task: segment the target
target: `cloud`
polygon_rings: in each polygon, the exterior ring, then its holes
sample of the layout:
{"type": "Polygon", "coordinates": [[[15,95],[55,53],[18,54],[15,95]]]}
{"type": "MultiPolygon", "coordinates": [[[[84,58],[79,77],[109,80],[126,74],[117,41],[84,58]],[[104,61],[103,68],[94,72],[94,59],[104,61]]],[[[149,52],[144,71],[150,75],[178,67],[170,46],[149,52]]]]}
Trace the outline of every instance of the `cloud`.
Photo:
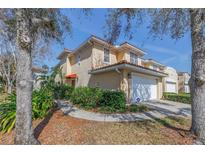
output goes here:
{"type": "Polygon", "coordinates": [[[147,46],[146,44],[144,48],[150,50],[148,51],[160,52],[158,53],[163,53],[171,55],[176,55],[174,56],[180,55],[181,56],[185,54],[182,52],[177,51],[170,49],[157,46],[148,44],[147,46]]]}
{"type": "Polygon", "coordinates": [[[169,57],[162,60],[160,61],[165,64],[169,64],[175,61],[177,61],[177,63],[181,63],[181,64],[189,60],[191,56],[190,54],[185,54],[184,52],[180,52],[178,49],[178,51],[167,48],[157,46],[149,44],[148,44],[144,46],[144,50],[145,49],[149,51],[155,52],[166,55],[167,56],[169,57]]]}
{"type": "Polygon", "coordinates": [[[175,60],[176,60],[177,57],[168,57],[170,58],[163,59],[161,62],[165,64],[167,64],[175,60]]]}

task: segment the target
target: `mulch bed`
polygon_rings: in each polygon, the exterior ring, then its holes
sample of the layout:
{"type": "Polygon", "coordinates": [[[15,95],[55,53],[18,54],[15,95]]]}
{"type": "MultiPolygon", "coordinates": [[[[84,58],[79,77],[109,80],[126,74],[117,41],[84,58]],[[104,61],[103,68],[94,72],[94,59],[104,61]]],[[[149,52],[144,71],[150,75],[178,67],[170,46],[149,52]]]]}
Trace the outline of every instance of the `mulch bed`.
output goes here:
{"type": "MultiPolygon", "coordinates": [[[[167,124],[162,124],[161,121],[154,121],[132,122],[115,123],[111,122],[100,122],[90,121],[74,118],[63,114],[63,111],[57,110],[50,114],[44,119],[35,120],[33,123],[36,138],[43,144],[47,144],[51,145],[56,144],[192,144],[195,139],[195,136],[191,135],[189,131],[190,125],[190,119],[183,120],[186,122],[183,125],[175,120],[174,119],[170,120],[175,124],[171,125],[167,124]]],[[[13,144],[14,132],[13,130],[10,134],[0,134],[0,144],[13,144]]]]}

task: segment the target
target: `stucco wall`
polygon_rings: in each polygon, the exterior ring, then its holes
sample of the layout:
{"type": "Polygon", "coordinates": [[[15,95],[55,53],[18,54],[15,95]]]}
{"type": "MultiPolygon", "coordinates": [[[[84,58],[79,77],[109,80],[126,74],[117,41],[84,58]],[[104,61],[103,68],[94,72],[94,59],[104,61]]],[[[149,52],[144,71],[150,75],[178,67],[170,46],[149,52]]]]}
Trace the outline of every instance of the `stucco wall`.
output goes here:
{"type": "MultiPolygon", "coordinates": [[[[180,73],[178,76],[178,84],[179,82],[178,87],[179,92],[185,92],[185,86],[188,86],[189,88],[188,81],[189,83],[190,75],[187,73],[180,73]]],[[[187,90],[190,91],[190,90],[191,89],[187,90]]]]}
{"type": "Polygon", "coordinates": [[[164,72],[168,74],[168,77],[165,77],[164,84],[163,82],[164,88],[163,86],[165,92],[166,90],[167,92],[166,86],[166,82],[171,82],[176,83],[176,93],[178,93],[178,75],[175,69],[171,67],[166,67],[164,71],[164,72]]]}
{"type": "Polygon", "coordinates": [[[158,79],[157,81],[158,87],[157,91],[158,89],[158,99],[161,99],[163,95],[163,84],[162,79],[158,79]]]}
{"type": "MultiPolygon", "coordinates": [[[[126,61],[129,62],[130,62],[130,53],[131,52],[128,51],[124,52],[124,56],[126,61]]],[[[139,58],[138,59],[136,65],[138,65],[142,66],[141,58],[139,58]]],[[[136,52],[135,54],[137,55],[136,52]]],[[[140,55],[138,56],[140,57],[140,55]]],[[[133,53],[134,53],[134,52],[133,51],[133,53]]]]}
{"type": "MultiPolygon", "coordinates": [[[[67,68],[66,59],[67,61],[66,56],[65,58],[61,60],[60,65],[61,66],[59,66],[61,70],[62,68],[62,74],[64,77],[67,73],[67,68]]],[[[56,75],[55,80],[55,82],[60,82],[60,75],[56,75]]],[[[63,82],[65,82],[65,78],[63,78],[63,82]]]]}
{"type": "Polygon", "coordinates": [[[179,92],[183,92],[184,90],[184,76],[183,75],[179,75],[178,78],[178,90],[179,92]]]}
{"type": "Polygon", "coordinates": [[[92,47],[90,46],[86,48],[84,48],[75,53],[75,55],[70,58],[71,60],[71,71],[72,73],[76,73],[78,77],[78,79],[76,81],[76,87],[83,86],[87,86],[89,82],[90,74],[88,74],[88,71],[91,70],[92,63],[91,61],[92,47]],[[80,66],[77,62],[77,58],[80,54],[80,66]]]}
{"type": "Polygon", "coordinates": [[[120,52],[116,53],[117,58],[117,62],[119,62],[125,60],[125,54],[123,52],[120,52]]]}
{"type": "Polygon", "coordinates": [[[88,86],[93,87],[98,87],[106,89],[117,90],[121,89],[120,88],[120,75],[116,72],[112,71],[114,72],[107,72],[98,74],[94,74],[90,76],[90,80],[89,81],[88,86]]]}
{"type": "Polygon", "coordinates": [[[184,74],[185,81],[184,79],[185,84],[188,84],[190,77],[191,76],[187,73],[184,74]]]}
{"type": "Polygon", "coordinates": [[[104,47],[104,46],[98,44],[94,44],[94,46],[92,52],[93,53],[92,56],[92,65],[94,69],[97,68],[108,65],[112,64],[117,63],[117,59],[116,52],[110,49],[110,61],[109,63],[105,63],[104,60],[104,48],[108,48],[109,49],[108,47],[104,47]]]}

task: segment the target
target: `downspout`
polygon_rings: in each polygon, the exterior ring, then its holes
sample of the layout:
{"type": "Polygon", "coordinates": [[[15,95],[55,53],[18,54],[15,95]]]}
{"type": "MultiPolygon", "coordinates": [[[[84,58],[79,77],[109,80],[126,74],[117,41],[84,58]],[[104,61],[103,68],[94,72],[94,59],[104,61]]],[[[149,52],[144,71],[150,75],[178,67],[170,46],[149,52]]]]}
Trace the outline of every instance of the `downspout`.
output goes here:
{"type": "Polygon", "coordinates": [[[93,41],[89,40],[88,42],[91,46],[92,47],[91,50],[91,69],[94,69],[94,64],[93,53],[94,55],[93,51],[94,45],[93,41]]]}
{"type": "Polygon", "coordinates": [[[120,72],[118,68],[115,69],[115,70],[119,75],[120,73],[120,84],[119,82],[120,86],[120,90],[121,88],[121,82],[123,81],[122,78],[121,72],[120,72]]]}
{"type": "Polygon", "coordinates": [[[120,72],[118,68],[115,69],[115,70],[120,76],[120,84],[119,82],[120,86],[120,91],[121,89],[121,83],[123,83],[123,75],[121,74],[121,70],[120,72]]]}
{"type": "Polygon", "coordinates": [[[118,74],[122,74],[121,73],[117,67],[115,70],[118,74]]]}

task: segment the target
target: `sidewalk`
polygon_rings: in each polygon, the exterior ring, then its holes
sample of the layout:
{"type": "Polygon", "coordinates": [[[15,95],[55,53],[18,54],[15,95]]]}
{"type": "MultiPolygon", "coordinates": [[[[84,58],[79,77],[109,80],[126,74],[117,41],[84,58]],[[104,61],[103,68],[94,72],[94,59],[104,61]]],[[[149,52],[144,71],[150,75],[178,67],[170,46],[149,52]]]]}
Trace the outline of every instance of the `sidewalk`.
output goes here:
{"type": "Polygon", "coordinates": [[[189,105],[185,104],[179,105],[179,103],[174,103],[172,104],[168,102],[162,101],[155,102],[151,102],[145,103],[149,106],[153,108],[153,110],[151,111],[141,113],[137,113],[117,114],[106,114],[90,112],[79,109],[75,107],[70,104],[66,103],[63,101],[58,100],[57,103],[60,108],[63,112],[65,114],[76,118],[88,120],[103,122],[123,122],[149,120],[159,118],[163,118],[168,116],[183,117],[187,118],[191,116],[191,110],[189,105]]]}

